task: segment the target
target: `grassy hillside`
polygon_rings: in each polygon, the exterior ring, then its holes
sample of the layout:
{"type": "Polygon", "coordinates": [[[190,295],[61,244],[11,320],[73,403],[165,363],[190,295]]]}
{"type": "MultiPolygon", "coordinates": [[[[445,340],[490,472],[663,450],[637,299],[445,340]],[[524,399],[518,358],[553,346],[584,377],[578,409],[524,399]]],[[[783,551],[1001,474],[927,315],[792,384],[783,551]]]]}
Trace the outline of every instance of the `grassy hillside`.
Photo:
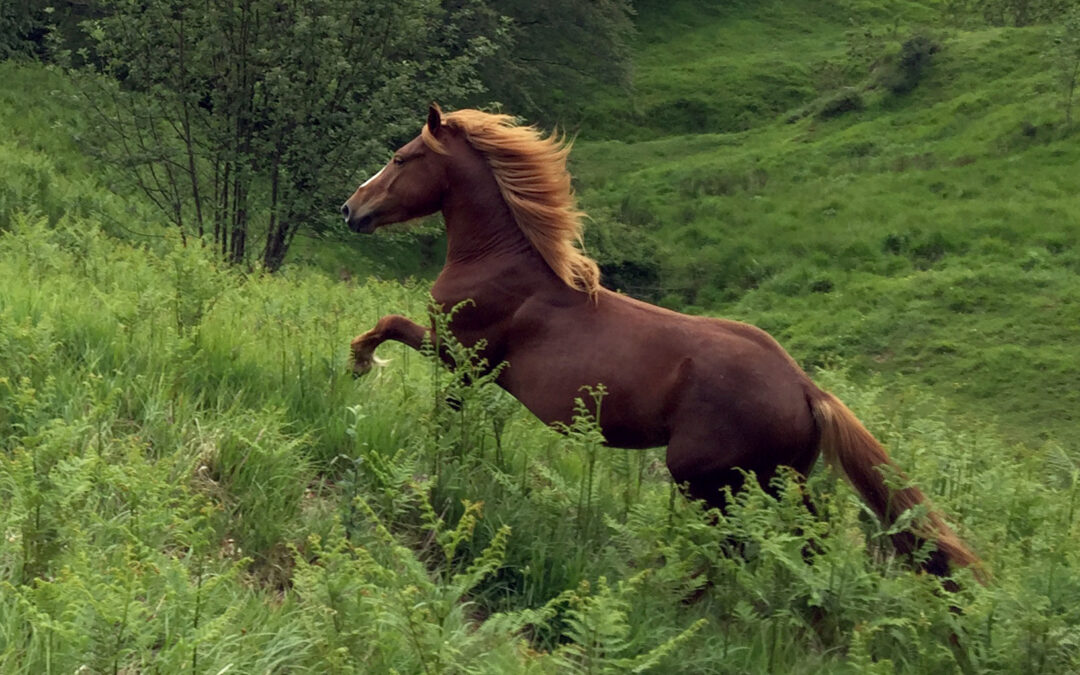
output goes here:
{"type": "MultiPolygon", "coordinates": [[[[828,65],[847,73],[864,108],[826,119],[815,113],[838,93],[828,89],[741,132],[676,135],[645,141],[582,141],[577,144],[574,167],[585,203],[596,216],[598,229],[626,227],[641,240],[624,253],[622,239],[598,240],[600,255],[640,263],[620,279],[627,290],[671,306],[741,318],[772,331],[805,366],[847,363],[860,378],[879,373],[891,382],[927,385],[987,421],[999,417],[1011,437],[1033,441],[1055,436],[1080,453],[1073,439],[1080,394],[1075,326],[1080,325],[1080,200],[1073,169],[1080,161],[1076,130],[1063,130],[1062,92],[1044,56],[1052,31],[1045,27],[941,32],[932,38],[940,45],[912,91],[896,94],[881,83],[908,32],[870,23],[867,30],[895,34],[880,45],[882,65],[862,72],[827,37],[843,36],[841,23],[811,50],[800,16],[812,25],[829,17],[804,14],[784,3],[784,23],[773,22],[779,3],[747,11],[747,19],[762,16],[770,40],[755,45],[742,21],[721,19],[686,32],[672,31],[668,43],[646,42],[641,81],[668,77],[671,65],[649,65],[669,47],[676,55],[705,38],[719,45],[739,44],[743,78],[771,68],[761,60],[780,49],[789,63],[828,65]],[[644,280],[633,277],[646,258],[660,270],[644,280]]],[[[667,123],[662,115],[637,131],[640,137],[667,123]]],[[[663,105],[675,104],[683,94],[671,93],[663,105]]],[[[695,61],[693,73],[706,68],[710,60],[695,61]]]]}
{"type": "Polygon", "coordinates": [[[0,63],[0,243],[0,672],[809,673],[1076,672],[1080,666],[1080,548],[1075,430],[1078,302],[1076,138],[1060,129],[1053,79],[1040,55],[1048,29],[952,31],[934,36],[941,44],[914,90],[896,95],[849,48],[850,16],[882,35],[886,58],[935,7],[916,3],[641,3],[638,110],[598,99],[593,132],[583,132],[573,158],[580,193],[596,219],[590,241],[627,289],[671,305],[763,324],[854,409],[984,559],[992,580],[983,588],[964,571],[956,594],[909,570],[849,488],[820,467],[805,488],[818,514],[807,513],[799,487],[782,481],[777,499],[749,490],[726,515],[704,515],[669,485],[661,451],[629,453],[602,448],[587,418],[563,436],[546,429],[497,388],[456,376],[397,344],[379,349],[392,363],[357,382],[347,375],[347,341],[388,311],[422,316],[425,284],[365,279],[423,272],[439,244],[383,234],[340,245],[307,241],[278,276],[222,268],[197,246],[181,247],[133,192],[78,151],[82,115],[69,81],[52,71],[0,63]],[[856,87],[864,108],[825,119],[816,114],[843,86],[856,87]]]}
{"type": "Polygon", "coordinates": [[[672,2],[637,2],[639,35],[635,59],[634,96],[630,103],[616,95],[583,102],[586,120],[579,130],[583,139],[647,140],[683,134],[738,132],[756,127],[813,99],[821,88],[855,76],[856,64],[844,62],[853,45],[850,38],[870,32],[883,38],[904,26],[940,23],[941,9],[905,0],[882,2],[792,0],[759,2],[703,2],[699,0],[676,0],[672,2]]]}
{"type": "Polygon", "coordinates": [[[961,433],[937,411],[881,403],[875,390],[853,386],[837,373],[818,373],[818,379],[848,401],[985,558],[995,580],[985,589],[963,574],[963,591],[948,594],[892,557],[886,538],[845,485],[820,470],[807,488],[819,514],[806,512],[799,487],[785,482],[778,501],[751,490],[717,523],[672,491],[659,452],[629,453],[601,448],[587,419],[565,438],[543,427],[492,385],[471,386],[401,346],[381,350],[394,362],[359,382],[347,376],[347,340],[386,311],[422,312],[421,290],[390,283],[344,284],[313,271],[246,277],[220,270],[197,249],[168,242],[156,252],[109,238],[91,218],[63,218],[52,226],[43,218],[16,216],[0,234],[0,668],[5,673],[110,672],[533,672],[950,672],[958,661],[944,637],[958,630],[966,659],[985,672],[1067,672],[1080,666],[1076,637],[1080,591],[1076,472],[1060,448],[1017,449],[984,427],[961,433]]]}

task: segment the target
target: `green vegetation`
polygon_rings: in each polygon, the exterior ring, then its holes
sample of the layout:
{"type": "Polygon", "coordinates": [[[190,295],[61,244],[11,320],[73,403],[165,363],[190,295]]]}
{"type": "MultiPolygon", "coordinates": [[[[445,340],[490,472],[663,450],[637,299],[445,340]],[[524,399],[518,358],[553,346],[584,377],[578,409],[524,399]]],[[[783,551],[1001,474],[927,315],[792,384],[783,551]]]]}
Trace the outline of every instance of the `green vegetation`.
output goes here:
{"type": "Polygon", "coordinates": [[[954,594],[893,558],[887,536],[843,482],[818,469],[805,488],[818,513],[810,515],[794,482],[781,481],[777,500],[751,489],[725,514],[705,514],[671,488],[660,453],[603,449],[586,414],[563,436],[548,430],[465,364],[455,375],[397,344],[379,350],[393,362],[357,381],[347,375],[347,342],[385,313],[424,314],[426,282],[376,280],[429,275],[441,256],[435,223],[356,239],[297,237],[289,262],[274,275],[223,267],[213,253],[161,226],[161,213],[79,148],[90,128],[72,78],[53,70],[0,62],[0,248],[0,672],[321,672],[408,673],[837,672],[1074,672],[1080,668],[1080,538],[1076,426],[1080,266],[1075,131],[1068,126],[1054,27],[919,29],[941,15],[935,3],[638,3],[637,96],[629,108],[615,92],[588,102],[573,159],[579,192],[594,219],[589,242],[615,284],[668,305],[748,320],[771,330],[823,385],[846,401],[984,558],[992,578],[984,588],[962,571],[954,594]]]}
{"type": "Polygon", "coordinates": [[[467,387],[429,360],[398,347],[392,364],[360,382],[348,377],[344,344],[386,310],[422,312],[421,289],[373,281],[354,287],[299,268],[283,275],[242,277],[219,269],[202,251],[170,241],[158,254],[108,238],[91,219],[66,219],[55,225],[19,215],[0,238],[0,465],[1,531],[0,658],[4,672],[136,669],[255,672],[292,669],[382,672],[624,672],[634,667],[726,672],[897,669],[907,672],[942,672],[954,662],[945,637],[957,629],[977,667],[995,671],[1062,671],[1077,667],[1077,473],[1058,445],[1020,453],[988,430],[953,432],[942,414],[879,404],[874,389],[853,388],[837,373],[819,378],[849,401],[984,554],[995,581],[983,589],[966,576],[959,596],[935,592],[936,580],[907,571],[850,491],[823,471],[808,486],[820,516],[808,515],[795,484],[785,484],[779,502],[752,490],[717,525],[672,492],[658,454],[605,450],[584,417],[565,438],[543,428],[492,385],[467,387]],[[803,552],[811,538],[820,550],[804,562],[803,552]],[[685,607],[682,600],[703,589],[701,600],[685,607]]]}
{"type": "MultiPolygon", "coordinates": [[[[881,41],[878,65],[769,122],[739,133],[682,135],[634,143],[617,140],[579,142],[573,160],[580,193],[601,230],[612,220],[643,232],[649,243],[631,243],[636,252],[598,249],[625,267],[651,265],[644,279],[618,274],[616,284],[667,305],[742,319],[769,329],[806,367],[845,363],[858,378],[881,372],[900,388],[917,382],[958,403],[957,410],[1000,419],[1009,437],[1033,442],[1056,438],[1080,453],[1073,436],[1080,402],[1074,327],[1079,324],[1080,204],[1072,173],[1080,158],[1074,127],[1065,126],[1064,87],[1047,60],[1055,55],[1054,27],[982,28],[928,38],[896,28],[894,38],[881,41]],[[916,86],[906,81],[911,54],[923,54],[916,86]],[[838,105],[854,96],[858,105],[838,105]]],[[[848,72],[855,62],[823,40],[815,50],[800,42],[811,39],[798,30],[768,22],[781,10],[770,4],[746,12],[767,30],[755,39],[790,50],[784,62],[812,64],[817,70],[848,72]]],[[[679,35],[679,43],[747,44],[749,32],[737,22],[718,21],[679,35]]],[[[754,78],[755,58],[747,57],[740,78],[754,78]]],[[[653,130],[663,128],[664,118],[647,122],[653,130]]]]}
{"type": "Polygon", "coordinates": [[[352,187],[349,176],[363,165],[384,163],[383,147],[412,128],[410,109],[435,98],[462,98],[482,88],[476,74],[477,64],[496,50],[498,31],[491,38],[469,31],[470,9],[444,10],[434,2],[354,2],[335,0],[290,4],[257,0],[203,4],[115,0],[103,4],[104,16],[87,24],[93,74],[76,80],[96,123],[89,141],[103,162],[114,166],[186,237],[205,241],[236,265],[258,260],[268,270],[278,269],[301,226],[316,232],[325,231],[335,211],[321,207],[338,199],[352,187]],[[254,232],[263,233],[261,251],[252,251],[254,232]]]}

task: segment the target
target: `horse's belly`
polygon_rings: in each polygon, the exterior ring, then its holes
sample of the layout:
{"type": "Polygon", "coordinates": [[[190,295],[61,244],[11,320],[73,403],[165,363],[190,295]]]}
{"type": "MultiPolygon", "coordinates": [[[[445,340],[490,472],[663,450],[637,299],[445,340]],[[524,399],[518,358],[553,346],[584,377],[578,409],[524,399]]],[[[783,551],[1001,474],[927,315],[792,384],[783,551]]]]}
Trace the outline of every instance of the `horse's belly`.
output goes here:
{"type": "Polygon", "coordinates": [[[656,382],[653,387],[634,387],[609,374],[592,373],[588,368],[569,369],[555,365],[545,369],[530,369],[519,361],[516,370],[511,359],[510,366],[500,379],[500,384],[546,425],[570,425],[578,411],[578,398],[594,418],[599,407],[601,430],[608,445],[613,447],[639,449],[666,445],[669,438],[664,407],[664,399],[656,382]]]}
{"type": "Polygon", "coordinates": [[[643,449],[663,446],[667,445],[669,438],[665,430],[653,427],[633,426],[622,424],[604,424],[602,430],[606,444],[612,447],[630,449],[643,449]]]}

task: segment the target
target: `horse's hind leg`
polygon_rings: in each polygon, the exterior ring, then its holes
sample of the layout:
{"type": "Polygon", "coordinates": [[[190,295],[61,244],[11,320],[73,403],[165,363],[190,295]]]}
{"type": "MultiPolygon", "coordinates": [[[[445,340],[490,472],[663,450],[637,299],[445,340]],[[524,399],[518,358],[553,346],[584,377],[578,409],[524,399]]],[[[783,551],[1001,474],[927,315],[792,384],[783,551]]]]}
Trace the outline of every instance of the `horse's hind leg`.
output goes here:
{"type": "MultiPolygon", "coordinates": [[[[819,454],[815,439],[803,446],[775,452],[773,448],[759,450],[732,438],[706,443],[684,441],[676,436],[668,445],[666,458],[667,466],[675,482],[683,487],[687,496],[703,501],[710,506],[725,510],[727,503],[725,487],[736,493],[744,484],[744,471],[752,471],[765,491],[776,496],[776,490],[770,485],[780,466],[789,466],[802,478],[808,474],[819,454]]],[[[807,502],[808,509],[813,511],[813,507],[807,502]]]]}
{"type": "MultiPolygon", "coordinates": [[[[693,461],[687,461],[690,456],[684,452],[681,444],[676,441],[669,444],[667,451],[667,465],[673,479],[683,493],[689,498],[701,501],[709,507],[719,509],[722,513],[727,511],[727,491],[734,493],[742,487],[745,475],[731,467],[723,468],[712,466],[707,468],[693,461]]],[[[714,564],[703,559],[689,576],[700,584],[682,600],[683,604],[690,605],[700,600],[714,584],[710,570],[714,564]]],[[[724,543],[725,556],[743,556],[743,542],[737,538],[729,536],[724,543]]]]}
{"type": "MultiPolygon", "coordinates": [[[[747,477],[744,471],[752,471],[765,491],[776,497],[776,489],[770,484],[780,466],[789,466],[800,476],[805,477],[818,457],[817,440],[812,433],[806,437],[805,442],[791,443],[778,451],[772,447],[762,450],[740,439],[734,434],[716,433],[715,429],[708,440],[690,435],[673,437],[667,448],[667,466],[674,480],[688,497],[699,500],[726,513],[728,491],[734,494],[741,490],[747,477]]],[[[744,543],[735,538],[728,538],[728,548],[736,555],[741,555],[744,543]]],[[[699,598],[709,585],[705,585],[686,600],[691,602],[699,598]]],[[[803,500],[809,511],[815,512],[804,492],[803,500]]],[[[805,557],[812,555],[814,547],[811,543],[804,552],[805,557]]],[[[695,576],[705,573],[704,567],[695,576]]]]}

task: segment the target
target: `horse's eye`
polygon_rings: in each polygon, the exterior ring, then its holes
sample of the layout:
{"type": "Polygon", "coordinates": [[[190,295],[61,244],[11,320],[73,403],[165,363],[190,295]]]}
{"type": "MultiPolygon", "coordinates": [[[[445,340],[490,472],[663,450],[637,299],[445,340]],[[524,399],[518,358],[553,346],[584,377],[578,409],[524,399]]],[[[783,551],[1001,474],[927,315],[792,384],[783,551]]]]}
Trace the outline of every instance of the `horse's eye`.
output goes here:
{"type": "Polygon", "coordinates": [[[400,156],[394,156],[393,159],[393,163],[397,165],[401,165],[406,161],[400,156]]]}

